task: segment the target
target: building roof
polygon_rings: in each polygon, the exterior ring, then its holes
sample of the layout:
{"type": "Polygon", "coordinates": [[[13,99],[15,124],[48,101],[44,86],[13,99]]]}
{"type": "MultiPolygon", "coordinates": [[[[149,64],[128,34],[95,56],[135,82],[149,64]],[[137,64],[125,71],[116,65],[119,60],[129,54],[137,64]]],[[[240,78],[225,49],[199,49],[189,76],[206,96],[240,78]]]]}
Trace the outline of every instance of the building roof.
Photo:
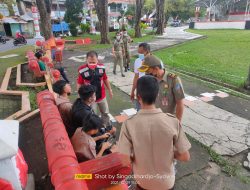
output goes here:
{"type": "Polygon", "coordinates": [[[23,20],[26,21],[33,21],[33,19],[34,18],[30,17],[27,13],[19,17],[23,20]]]}
{"type": "Polygon", "coordinates": [[[28,23],[26,21],[14,19],[10,17],[6,17],[2,19],[3,23],[15,24],[19,24],[19,23],[23,24],[28,23]]]}

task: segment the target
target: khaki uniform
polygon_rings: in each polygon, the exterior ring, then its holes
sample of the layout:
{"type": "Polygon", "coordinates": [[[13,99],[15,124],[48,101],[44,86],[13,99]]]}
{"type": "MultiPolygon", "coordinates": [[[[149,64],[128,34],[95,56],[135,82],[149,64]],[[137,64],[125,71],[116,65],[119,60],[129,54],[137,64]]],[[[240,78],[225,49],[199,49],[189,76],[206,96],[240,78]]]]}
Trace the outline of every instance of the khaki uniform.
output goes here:
{"type": "Polygon", "coordinates": [[[120,67],[121,74],[123,75],[123,69],[122,71],[123,61],[123,57],[124,45],[121,39],[120,41],[115,40],[114,43],[114,52],[115,56],[113,72],[115,73],[116,71],[116,66],[119,65],[120,67]]]}
{"type": "Polygon", "coordinates": [[[124,50],[125,54],[123,62],[125,69],[129,68],[130,64],[129,66],[130,62],[130,54],[129,47],[130,49],[129,45],[131,41],[131,40],[130,36],[126,35],[127,36],[123,36],[123,38],[124,50]]]}
{"type": "Polygon", "coordinates": [[[183,153],[189,150],[191,146],[177,118],[170,114],[163,113],[161,109],[157,108],[158,109],[146,110],[142,109],[135,115],[124,122],[122,126],[118,144],[118,151],[131,157],[133,171],[136,182],[144,189],[151,190],[159,189],[160,190],[165,190],[170,189],[174,186],[175,178],[173,163],[174,157],[174,151],[178,151],[179,153],[183,153]]]}
{"type": "Polygon", "coordinates": [[[165,73],[164,77],[162,78],[164,79],[159,82],[159,94],[156,100],[156,107],[161,108],[164,113],[168,113],[175,114],[176,108],[176,101],[179,100],[183,99],[185,98],[184,91],[180,78],[176,75],[171,73],[165,73]]]}

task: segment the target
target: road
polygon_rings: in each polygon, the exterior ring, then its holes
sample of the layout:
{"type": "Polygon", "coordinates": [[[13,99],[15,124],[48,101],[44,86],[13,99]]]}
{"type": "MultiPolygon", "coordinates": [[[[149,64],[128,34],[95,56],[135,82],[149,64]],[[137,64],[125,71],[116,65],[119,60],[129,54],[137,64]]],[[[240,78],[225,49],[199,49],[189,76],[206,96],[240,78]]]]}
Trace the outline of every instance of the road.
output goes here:
{"type": "MultiPolygon", "coordinates": [[[[19,48],[25,46],[23,45],[14,46],[13,43],[13,39],[10,39],[10,40],[5,43],[7,44],[0,44],[0,52],[4,52],[9,50],[19,48]]],[[[27,45],[34,45],[36,41],[36,39],[27,39],[27,45]]]]}

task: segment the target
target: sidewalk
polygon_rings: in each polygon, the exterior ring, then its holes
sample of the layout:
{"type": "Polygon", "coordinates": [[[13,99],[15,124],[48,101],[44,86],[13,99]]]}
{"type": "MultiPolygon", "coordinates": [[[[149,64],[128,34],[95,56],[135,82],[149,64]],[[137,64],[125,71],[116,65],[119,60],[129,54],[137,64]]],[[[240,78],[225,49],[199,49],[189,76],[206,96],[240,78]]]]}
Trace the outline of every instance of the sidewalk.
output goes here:
{"type": "MultiPolygon", "coordinates": [[[[197,140],[210,147],[221,155],[228,155],[233,156],[243,151],[246,151],[250,146],[250,104],[247,100],[229,95],[230,96],[224,98],[216,97],[212,100],[208,102],[199,100],[186,103],[183,121],[183,127],[185,132],[197,140]]],[[[192,143],[191,155],[192,161],[186,164],[178,164],[177,183],[176,189],[250,189],[248,185],[242,184],[238,179],[227,177],[222,173],[217,165],[209,162],[209,156],[207,152],[195,143],[192,143]]],[[[113,66],[113,61],[111,55],[111,50],[101,50],[99,53],[106,68],[109,79],[117,88],[129,95],[132,87],[132,83],[134,74],[130,72],[125,73],[126,77],[122,78],[119,72],[115,75],[112,74],[113,66]]],[[[184,32],[180,30],[185,28],[170,28],[164,36],[149,42],[152,51],[168,47],[174,45],[179,44],[192,39],[200,38],[201,36],[184,32]]],[[[187,95],[203,97],[200,94],[205,92],[216,93],[215,90],[221,90],[220,88],[214,89],[206,86],[201,82],[181,76],[185,91],[187,95]]],[[[77,75],[76,71],[79,65],[83,63],[86,53],[76,52],[65,52],[65,66],[71,66],[66,69],[70,78],[75,80],[77,75]]],[[[137,50],[138,44],[133,44],[131,48],[132,55],[137,54],[137,50]]]]}

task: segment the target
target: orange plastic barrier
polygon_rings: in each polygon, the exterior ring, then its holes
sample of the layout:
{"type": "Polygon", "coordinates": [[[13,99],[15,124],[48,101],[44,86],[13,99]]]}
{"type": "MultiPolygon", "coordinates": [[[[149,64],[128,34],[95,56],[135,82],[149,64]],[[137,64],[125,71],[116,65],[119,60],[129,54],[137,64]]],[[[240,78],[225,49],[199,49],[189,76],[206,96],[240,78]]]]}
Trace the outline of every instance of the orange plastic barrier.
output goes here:
{"type": "MultiPolygon", "coordinates": [[[[96,159],[85,162],[79,164],[78,162],[72,146],[56,105],[55,104],[54,96],[47,90],[41,92],[37,94],[37,103],[39,107],[43,129],[46,152],[47,153],[49,170],[51,173],[51,180],[56,190],[97,190],[105,188],[110,186],[112,181],[116,181],[118,182],[124,180],[125,176],[129,175],[131,173],[131,169],[128,157],[123,155],[119,153],[115,153],[96,159]],[[92,174],[92,180],[76,180],[75,177],[76,174],[92,174]],[[113,179],[111,178],[101,179],[96,177],[102,175],[118,176],[113,179]],[[124,177],[117,177],[122,176],[124,177]]],[[[113,187],[117,190],[128,190],[126,183],[121,185],[117,185],[113,187]]]]}
{"type": "Polygon", "coordinates": [[[81,172],[78,162],[68,136],[56,105],[55,104],[54,96],[50,92],[46,90],[38,93],[37,98],[37,103],[40,109],[41,120],[43,128],[45,145],[47,154],[48,160],[49,171],[51,172],[51,179],[52,183],[55,187],[56,190],[67,190],[71,189],[78,190],[88,190],[85,180],[75,180],[75,174],[80,174],[81,172]]]}

